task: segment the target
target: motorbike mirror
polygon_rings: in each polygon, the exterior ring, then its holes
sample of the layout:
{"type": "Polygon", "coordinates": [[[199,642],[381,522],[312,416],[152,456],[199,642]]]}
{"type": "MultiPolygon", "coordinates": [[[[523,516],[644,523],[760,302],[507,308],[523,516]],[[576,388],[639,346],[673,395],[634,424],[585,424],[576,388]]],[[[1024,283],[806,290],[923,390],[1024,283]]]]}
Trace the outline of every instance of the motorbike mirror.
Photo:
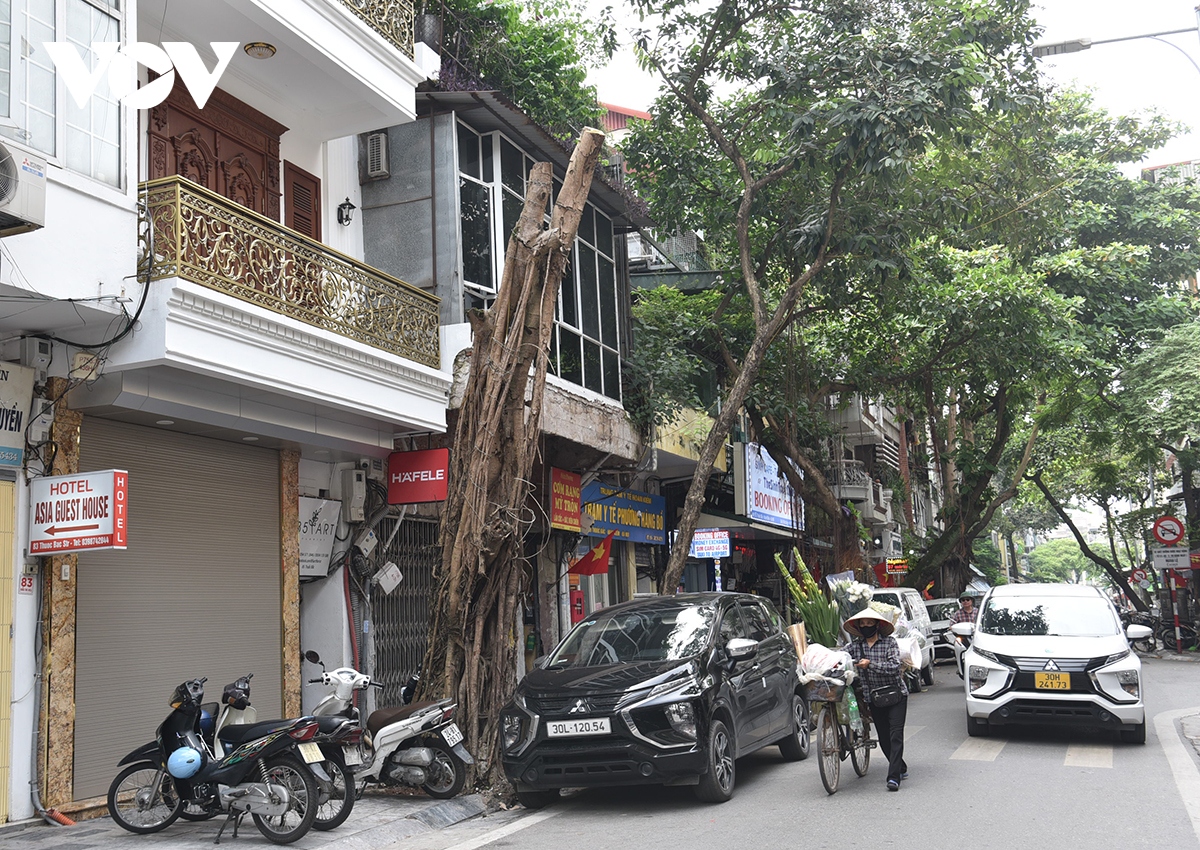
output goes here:
{"type": "Polygon", "coordinates": [[[317,664],[324,667],[323,663],[318,653],[312,650],[304,652],[304,658],[311,663],[317,664]]]}

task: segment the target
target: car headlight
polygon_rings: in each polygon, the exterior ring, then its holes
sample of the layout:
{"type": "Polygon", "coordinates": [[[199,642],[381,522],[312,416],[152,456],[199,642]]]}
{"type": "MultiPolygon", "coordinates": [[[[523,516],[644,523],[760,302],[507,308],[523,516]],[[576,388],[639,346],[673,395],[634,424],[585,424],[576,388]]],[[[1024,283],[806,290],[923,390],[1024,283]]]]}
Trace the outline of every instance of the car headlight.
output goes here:
{"type": "Polygon", "coordinates": [[[523,738],[523,726],[522,719],[516,715],[509,714],[502,717],[502,725],[501,729],[502,745],[505,751],[510,751],[515,749],[521,742],[523,738]]]}
{"type": "Polygon", "coordinates": [[[655,697],[661,694],[676,691],[684,691],[686,695],[694,695],[699,693],[697,679],[691,675],[681,678],[673,679],[669,681],[658,684],[652,688],[645,698],[647,699],[655,697]]]}
{"type": "Polygon", "coordinates": [[[1011,665],[992,652],[973,646],[975,653],[983,658],[1008,669],[1012,669],[1011,665]]]}
{"type": "Polygon", "coordinates": [[[984,686],[988,679],[989,673],[989,669],[980,665],[970,665],[968,674],[970,690],[973,692],[984,686]]]}
{"type": "Polygon", "coordinates": [[[1109,655],[1100,666],[1102,667],[1114,663],[1127,657],[1130,655],[1130,649],[1127,648],[1122,651],[1109,655]]]}
{"type": "Polygon", "coordinates": [[[694,740],[697,736],[697,732],[694,708],[690,701],[670,703],[665,708],[665,714],[672,728],[679,733],[694,740]]]}
{"type": "Polygon", "coordinates": [[[1117,680],[1123,690],[1135,698],[1139,698],[1140,686],[1140,678],[1138,670],[1125,670],[1117,672],[1117,680]]]}

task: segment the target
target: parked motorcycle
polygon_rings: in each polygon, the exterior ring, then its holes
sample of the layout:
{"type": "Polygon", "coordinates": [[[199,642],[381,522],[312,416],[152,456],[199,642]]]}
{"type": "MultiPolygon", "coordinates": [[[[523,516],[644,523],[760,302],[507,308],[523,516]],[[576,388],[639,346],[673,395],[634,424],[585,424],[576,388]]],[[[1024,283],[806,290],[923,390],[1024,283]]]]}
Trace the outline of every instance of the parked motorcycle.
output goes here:
{"type": "Polygon", "coordinates": [[[188,806],[191,819],[203,819],[222,812],[228,815],[217,834],[216,843],[232,821],[234,838],[243,817],[249,813],[260,832],[273,843],[284,844],[298,840],[309,831],[316,814],[317,785],[307,762],[321,759],[320,749],[310,742],[318,730],[318,722],[310,716],[279,722],[244,740],[223,758],[212,754],[203,736],[201,721],[205,678],[187,680],[175,688],[169,700],[172,711],[158,728],[155,740],[132,751],[118,763],[126,766],[112,781],[107,798],[110,815],[123,829],[140,834],[158,832],[173,823],[188,806]]]}
{"type": "MultiPolygon", "coordinates": [[[[317,812],[312,828],[321,831],[331,830],[343,824],[351,813],[356,797],[354,778],[347,765],[345,753],[350,753],[356,764],[362,762],[359,754],[362,731],[355,719],[333,716],[310,717],[318,723],[318,731],[311,741],[320,748],[321,759],[309,765],[317,782],[317,812]]],[[[250,701],[250,680],[253,674],[248,674],[225,687],[219,710],[206,741],[217,756],[258,735],[263,730],[287,721],[276,720],[257,722],[255,710],[250,701]]],[[[185,808],[184,817],[195,819],[185,808]]]]}
{"type": "MultiPolygon", "coordinates": [[[[463,734],[454,721],[456,704],[451,698],[437,701],[423,701],[401,706],[380,708],[367,718],[363,742],[362,764],[351,765],[359,785],[371,783],[420,787],[433,798],[443,799],[454,797],[462,790],[466,777],[466,766],[475,762],[463,744],[463,734]]],[[[322,676],[308,681],[334,687],[312,711],[315,717],[338,716],[358,721],[359,715],[353,703],[355,691],[363,691],[372,686],[383,687],[349,666],[328,671],[317,653],[310,651],[305,654],[306,660],[322,667],[322,676]]]]}

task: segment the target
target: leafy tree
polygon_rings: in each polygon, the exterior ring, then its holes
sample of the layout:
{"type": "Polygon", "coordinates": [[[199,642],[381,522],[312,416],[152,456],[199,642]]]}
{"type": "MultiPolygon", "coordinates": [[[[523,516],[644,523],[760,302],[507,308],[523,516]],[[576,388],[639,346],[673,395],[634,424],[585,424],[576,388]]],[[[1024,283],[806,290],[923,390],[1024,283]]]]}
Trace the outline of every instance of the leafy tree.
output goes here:
{"type": "MultiPolygon", "coordinates": [[[[718,263],[735,270],[711,318],[725,393],[715,425],[704,445],[680,521],[681,540],[688,540],[696,524],[706,485],[706,475],[768,358],[771,346],[819,300],[841,307],[853,300],[849,282],[867,283],[867,271],[894,268],[911,219],[921,211],[900,201],[913,170],[938,138],[968,133],[990,108],[1002,108],[1034,92],[1026,2],[819,0],[799,4],[722,2],[705,8],[655,0],[636,0],[637,11],[658,24],[638,37],[644,63],[661,74],[665,91],[653,110],[655,118],[636,130],[626,149],[641,195],[649,197],[662,224],[703,231],[718,263]]],[[[674,549],[663,586],[677,583],[688,547],[674,549]]],[[[780,439],[793,437],[786,427],[775,428],[766,407],[761,422],[780,439]]],[[[792,456],[809,473],[803,451],[792,456]]]]}
{"type": "Polygon", "coordinates": [[[1082,552],[1077,542],[1072,539],[1053,539],[1040,544],[1029,552],[1030,568],[1026,576],[1030,581],[1041,582],[1078,582],[1094,565],[1082,552]]]}
{"type": "Polygon", "coordinates": [[[450,0],[445,5],[443,44],[444,55],[457,61],[444,61],[439,86],[445,90],[499,89],[534,120],[566,142],[576,138],[584,126],[598,126],[602,115],[594,87],[586,83],[587,68],[610,59],[618,46],[610,7],[593,18],[585,17],[583,9],[564,0],[450,0]]]}

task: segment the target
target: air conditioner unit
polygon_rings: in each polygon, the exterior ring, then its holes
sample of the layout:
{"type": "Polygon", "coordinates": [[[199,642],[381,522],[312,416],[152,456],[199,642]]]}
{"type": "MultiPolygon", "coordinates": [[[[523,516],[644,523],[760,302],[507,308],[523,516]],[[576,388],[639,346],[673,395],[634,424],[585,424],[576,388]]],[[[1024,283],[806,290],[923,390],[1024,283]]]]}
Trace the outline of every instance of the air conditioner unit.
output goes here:
{"type": "Polygon", "coordinates": [[[45,159],[8,140],[0,140],[0,237],[18,234],[41,228],[45,222],[46,178],[46,163],[45,159]]]}
{"type": "Polygon", "coordinates": [[[388,160],[388,136],[386,132],[377,132],[366,135],[366,173],[368,178],[385,178],[390,176],[388,160]]]}

